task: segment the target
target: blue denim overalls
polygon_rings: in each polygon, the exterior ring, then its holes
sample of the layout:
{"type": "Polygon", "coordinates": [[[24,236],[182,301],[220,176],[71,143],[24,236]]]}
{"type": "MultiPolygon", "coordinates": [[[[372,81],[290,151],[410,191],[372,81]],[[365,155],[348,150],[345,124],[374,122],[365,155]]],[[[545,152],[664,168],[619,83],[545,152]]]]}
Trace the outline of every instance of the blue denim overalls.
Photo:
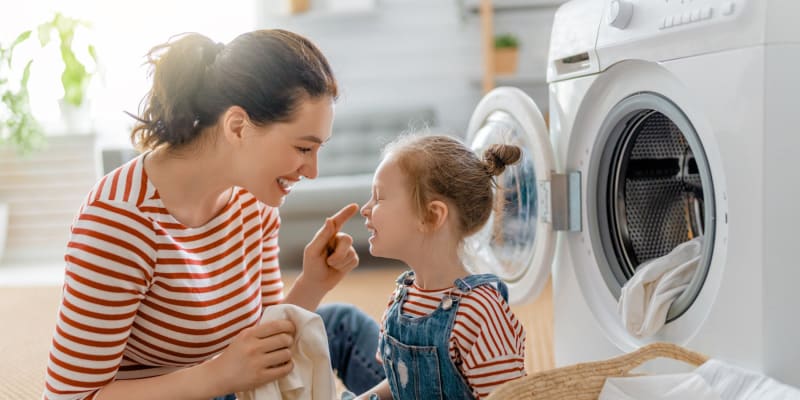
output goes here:
{"type": "Polygon", "coordinates": [[[456,279],[452,293],[444,296],[438,307],[429,315],[418,317],[403,316],[401,312],[402,305],[407,296],[408,288],[414,281],[413,271],[407,271],[398,278],[393,303],[389,308],[385,321],[384,334],[380,337],[379,348],[387,378],[394,399],[410,400],[451,399],[474,399],[472,389],[449,355],[449,349],[451,334],[461,297],[480,285],[496,283],[498,290],[507,301],[507,286],[493,274],[478,274],[456,279]]]}

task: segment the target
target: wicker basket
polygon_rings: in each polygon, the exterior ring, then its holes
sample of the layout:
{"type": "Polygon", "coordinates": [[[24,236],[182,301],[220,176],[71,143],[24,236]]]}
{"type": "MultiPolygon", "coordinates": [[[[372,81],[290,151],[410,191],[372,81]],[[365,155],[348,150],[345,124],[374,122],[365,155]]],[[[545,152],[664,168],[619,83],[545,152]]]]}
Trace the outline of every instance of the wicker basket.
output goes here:
{"type": "Polygon", "coordinates": [[[535,373],[504,384],[491,393],[487,400],[533,400],[552,399],[593,400],[597,399],[607,377],[616,377],[635,376],[630,371],[647,361],[660,357],[670,358],[685,362],[691,365],[698,366],[709,360],[707,356],[691,351],[671,343],[659,343],[650,344],[630,353],[605,360],[593,362],[581,363],[535,373]]]}

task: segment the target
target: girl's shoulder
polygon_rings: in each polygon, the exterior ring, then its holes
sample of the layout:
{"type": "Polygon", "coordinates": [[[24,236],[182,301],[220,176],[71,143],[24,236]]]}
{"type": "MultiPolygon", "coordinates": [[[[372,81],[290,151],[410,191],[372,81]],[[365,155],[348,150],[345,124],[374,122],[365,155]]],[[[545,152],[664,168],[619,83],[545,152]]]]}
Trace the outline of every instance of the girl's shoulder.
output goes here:
{"type": "Polygon", "coordinates": [[[463,295],[463,299],[485,303],[500,304],[507,304],[507,302],[504,298],[497,284],[490,283],[486,283],[475,287],[463,295]]]}
{"type": "Polygon", "coordinates": [[[507,286],[496,276],[492,274],[474,274],[458,280],[454,283],[454,288],[462,293],[464,298],[476,301],[497,304],[507,304],[507,286]]]}

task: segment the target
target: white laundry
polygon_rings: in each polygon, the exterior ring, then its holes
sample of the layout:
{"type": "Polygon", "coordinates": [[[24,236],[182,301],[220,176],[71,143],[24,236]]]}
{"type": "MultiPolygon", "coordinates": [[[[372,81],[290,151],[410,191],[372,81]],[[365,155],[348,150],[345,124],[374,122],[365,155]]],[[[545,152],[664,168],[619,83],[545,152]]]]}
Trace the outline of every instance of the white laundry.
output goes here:
{"type": "Polygon", "coordinates": [[[296,325],[295,343],[291,347],[294,368],[288,375],[276,381],[261,386],[252,391],[236,394],[239,400],[331,400],[336,398],[335,378],[331,366],[327,336],[323,322],[319,315],[294,305],[288,304],[280,304],[267,307],[260,322],[282,319],[289,319],[296,325]]]}
{"type": "Polygon", "coordinates": [[[607,378],[597,400],[684,400],[688,399],[697,400],[723,400],[700,375],[693,373],[680,373],[646,376],[624,377],[611,377],[607,378]]]}
{"type": "Polygon", "coordinates": [[[689,284],[699,264],[703,241],[702,237],[697,237],[679,245],[666,255],[655,259],[649,260],[638,267],[636,272],[633,276],[622,288],[619,299],[618,308],[623,324],[630,333],[638,337],[649,337],[655,334],[665,324],[668,311],[671,305],[681,294],[689,284]]]}
{"type": "Polygon", "coordinates": [[[800,390],[777,381],[762,374],[740,368],[715,359],[710,359],[690,373],[651,375],[628,377],[608,377],[597,400],[680,400],[684,399],[705,400],[800,400],[800,390]]]}
{"type": "Polygon", "coordinates": [[[766,400],[800,400],[800,390],[788,385],[779,382],[762,374],[740,368],[712,358],[693,371],[704,378],[715,391],[719,393],[722,400],[747,400],[751,399],[766,400]]]}

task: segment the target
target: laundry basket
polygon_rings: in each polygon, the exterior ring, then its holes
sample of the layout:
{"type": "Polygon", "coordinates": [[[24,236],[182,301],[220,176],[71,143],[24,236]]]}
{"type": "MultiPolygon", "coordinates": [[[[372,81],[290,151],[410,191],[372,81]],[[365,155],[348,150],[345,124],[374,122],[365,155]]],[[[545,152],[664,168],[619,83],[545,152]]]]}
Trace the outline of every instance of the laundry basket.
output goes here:
{"type": "Polygon", "coordinates": [[[510,399],[521,400],[561,399],[580,400],[597,400],[607,377],[617,377],[634,376],[631,371],[643,363],[656,358],[663,357],[674,359],[697,367],[708,360],[707,356],[688,350],[675,344],[658,342],[650,344],[630,353],[605,360],[576,364],[559,368],[538,372],[507,383],[494,390],[488,400],[506,400],[510,399]]]}

